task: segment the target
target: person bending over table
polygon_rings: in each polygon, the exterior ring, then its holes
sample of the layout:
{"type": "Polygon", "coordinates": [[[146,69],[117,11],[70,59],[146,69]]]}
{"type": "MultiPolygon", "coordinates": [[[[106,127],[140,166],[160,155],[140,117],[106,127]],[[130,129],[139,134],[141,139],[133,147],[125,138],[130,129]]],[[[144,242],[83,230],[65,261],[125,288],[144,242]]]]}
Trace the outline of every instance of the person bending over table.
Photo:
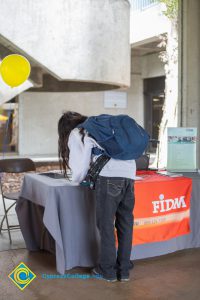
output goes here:
{"type": "MultiPolygon", "coordinates": [[[[120,281],[129,281],[130,257],[132,246],[133,215],[134,201],[134,181],[136,170],[135,160],[118,160],[111,158],[102,169],[97,178],[95,187],[96,201],[96,210],[97,226],[99,230],[101,239],[100,244],[100,255],[98,265],[92,270],[93,274],[101,275],[103,279],[111,282],[120,281]],[[118,245],[117,256],[116,254],[114,228],[114,223],[117,230],[118,245]]],[[[60,164],[66,178],[67,176],[67,170],[70,169],[72,173],[71,180],[80,183],[84,180],[90,167],[91,162],[93,162],[97,159],[97,155],[92,154],[92,148],[96,148],[102,149],[96,141],[88,133],[84,128],[76,128],[88,118],[76,112],[69,111],[64,113],[59,120],[58,125],[58,148],[60,164]]]]}

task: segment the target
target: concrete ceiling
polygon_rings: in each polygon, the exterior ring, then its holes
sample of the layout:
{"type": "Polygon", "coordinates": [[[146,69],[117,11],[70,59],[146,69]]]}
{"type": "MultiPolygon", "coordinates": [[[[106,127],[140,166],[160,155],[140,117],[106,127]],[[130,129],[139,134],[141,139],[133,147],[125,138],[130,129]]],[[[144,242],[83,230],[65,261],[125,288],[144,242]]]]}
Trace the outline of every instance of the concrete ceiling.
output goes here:
{"type": "Polygon", "coordinates": [[[162,45],[161,46],[161,41],[162,40],[158,39],[157,40],[150,42],[140,44],[132,45],[132,55],[137,55],[142,56],[160,52],[165,51],[166,48],[162,45]]]}

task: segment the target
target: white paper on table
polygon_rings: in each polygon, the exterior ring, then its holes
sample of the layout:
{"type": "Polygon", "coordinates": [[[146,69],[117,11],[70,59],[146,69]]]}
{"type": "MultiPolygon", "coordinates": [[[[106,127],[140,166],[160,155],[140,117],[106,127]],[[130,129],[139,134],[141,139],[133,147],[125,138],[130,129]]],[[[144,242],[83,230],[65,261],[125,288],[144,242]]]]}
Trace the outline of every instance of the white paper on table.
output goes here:
{"type": "Polygon", "coordinates": [[[135,176],[134,180],[137,180],[135,181],[139,180],[143,180],[143,177],[135,176]]]}

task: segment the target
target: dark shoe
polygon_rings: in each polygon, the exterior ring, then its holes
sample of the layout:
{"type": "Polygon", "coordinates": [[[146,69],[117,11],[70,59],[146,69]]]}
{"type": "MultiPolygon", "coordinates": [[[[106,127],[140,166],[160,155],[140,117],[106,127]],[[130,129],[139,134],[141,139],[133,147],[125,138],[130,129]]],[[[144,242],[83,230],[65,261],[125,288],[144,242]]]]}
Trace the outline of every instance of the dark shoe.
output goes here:
{"type": "Polygon", "coordinates": [[[104,276],[102,272],[99,270],[97,269],[99,268],[95,268],[93,269],[92,270],[92,274],[93,274],[99,277],[100,278],[101,278],[109,282],[116,282],[117,281],[117,277],[110,277],[104,276]]]}
{"type": "Polygon", "coordinates": [[[130,280],[129,277],[129,272],[124,274],[123,273],[121,274],[122,273],[118,271],[117,273],[117,277],[118,281],[123,282],[128,282],[130,280]]]}
{"type": "Polygon", "coordinates": [[[118,279],[120,282],[126,282],[130,281],[130,280],[129,276],[125,277],[126,276],[122,277],[119,276],[118,279]]]}

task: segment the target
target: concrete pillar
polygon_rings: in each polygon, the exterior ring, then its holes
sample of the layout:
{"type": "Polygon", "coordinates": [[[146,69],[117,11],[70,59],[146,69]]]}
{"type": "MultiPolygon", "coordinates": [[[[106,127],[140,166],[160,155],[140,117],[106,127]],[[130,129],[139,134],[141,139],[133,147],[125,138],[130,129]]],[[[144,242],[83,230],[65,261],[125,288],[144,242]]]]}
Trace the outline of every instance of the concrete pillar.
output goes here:
{"type": "MultiPolygon", "coordinates": [[[[199,65],[200,57],[200,0],[182,0],[180,2],[181,6],[180,10],[181,20],[181,24],[179,32],[179,50],[179,66],[180,64],[179,73],[179,125],[185,127],[197,127],[198,131],[198,137],[200,132],[200,63],[199,65]]],[[[200,168],[200,145],[198,145],[197,152],[197,160],[198,168],[200,168]]]]}

